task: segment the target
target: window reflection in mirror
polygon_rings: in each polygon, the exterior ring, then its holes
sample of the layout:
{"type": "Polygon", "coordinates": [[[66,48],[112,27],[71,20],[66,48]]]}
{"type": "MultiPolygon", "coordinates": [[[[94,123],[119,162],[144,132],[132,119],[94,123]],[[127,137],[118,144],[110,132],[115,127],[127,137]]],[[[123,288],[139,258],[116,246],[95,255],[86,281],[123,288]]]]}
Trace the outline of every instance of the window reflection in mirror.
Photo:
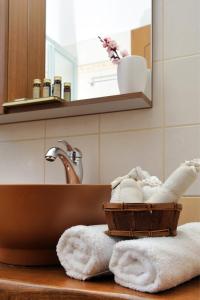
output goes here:
{"type": "Polygon", "coordinates": [[[152,0],[146,0],[46,0],[46,56],[45,77],[49,78],[53,81],[54,75],[62,76],[62,82],[71,82],[72,100],[86,99],[106,96],[129,92],[143,92],[151,100],[151,58],[152,40],[151,38],[152,0]],[[117,53],[121,59],[117,63],[113,63],[108,56],[107,48],[104,48],[98,36],[102,38],[109,37],[117,42],[118,46],[117,53]],[[145,57],[145,59],[133,62],[130,57],[121,58],[120,51],[127,50],[130,56],[136,55],[141,57],[145,57]],[[126,58],[129,67],[122,65],[126,58]],[[119,80],[124,81],[119,84],[119,80]],[[139,87],[137,81],[140,81],[139,87]],[[144,61],[145,60],[145,70],[144,67],[144,61]]]}

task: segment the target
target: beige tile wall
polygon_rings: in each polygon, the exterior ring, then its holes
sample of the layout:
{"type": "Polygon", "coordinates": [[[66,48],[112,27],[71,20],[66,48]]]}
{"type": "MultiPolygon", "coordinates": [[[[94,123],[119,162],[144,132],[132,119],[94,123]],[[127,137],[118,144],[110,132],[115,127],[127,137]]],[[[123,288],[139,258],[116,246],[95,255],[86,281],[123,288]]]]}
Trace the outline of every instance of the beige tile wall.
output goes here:
{"type": "MultiPolygon", "coordinates": [[[[66,139],[74,145],[81,148],[84,154],[84,183],[109,182],[112,178],[127,172],[135,165],[140,165],[159,177],[164,178],[183,161],[195,157],[200,157],[200,0],[153,0],[154,9],[153,14],[154,31],[153,36],[153,62],[154,66],[153,83],[154,105],[153,109],[104,114],[91,116],[77,117],[0,126],[0,182],[53,183],[63,183],[65,179],[62,164],[58,161],[51,163],[45,163],[44,154],[48,147],[55,145],[58,139],[66,139]]],[[[191,195],[200,195],[200,181],[194,184],[187,193],[191,195]]]]}
{"type": "Polygon", "coordinates": [[[183,206],[182,210],[180,214],[179,223],[179,225],[191,222],[200,222],[200,197],[189,197],[185,196],[187,197],[182,197],[182,198],[180,201],[180,202],[183,206]]]}

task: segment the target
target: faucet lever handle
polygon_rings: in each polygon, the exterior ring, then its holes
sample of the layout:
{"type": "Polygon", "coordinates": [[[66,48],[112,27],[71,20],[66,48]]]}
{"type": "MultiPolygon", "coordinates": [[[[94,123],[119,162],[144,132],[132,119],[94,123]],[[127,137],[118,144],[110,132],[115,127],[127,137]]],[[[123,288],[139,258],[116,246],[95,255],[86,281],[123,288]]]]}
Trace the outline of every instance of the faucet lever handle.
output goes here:
{"type": "Polygon", "coordinates": [[[65,145],[67,150],[67,151],[72,152],[75,150],[73,148],[67,141],[63,140],[59,140],[57,141],[65,145]]]}
{"type": "Polygon", "coordinates": [[[77,161],[75,160],[81,158],[82,158],[82,154],[81,150],[75,147],[73,148],[67,141],[63,140],[58,140],[58,142],[60,142],[66,146],[68,154],[73,162],[77,161]]]}
{"type": "Polygon", "coordinates": [[[76,151],[76,155],[78,158],[82,158],[82,152],[79,148],[75,147],[74,150],[76,151]]]}

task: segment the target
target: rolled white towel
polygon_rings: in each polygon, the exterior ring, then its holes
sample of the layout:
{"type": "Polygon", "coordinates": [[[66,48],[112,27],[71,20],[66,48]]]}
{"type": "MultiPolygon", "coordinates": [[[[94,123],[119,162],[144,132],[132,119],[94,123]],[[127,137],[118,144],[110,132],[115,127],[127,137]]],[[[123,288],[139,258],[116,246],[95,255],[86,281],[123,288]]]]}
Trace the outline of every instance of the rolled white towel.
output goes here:
{"type": "Polygon", "coordinates": [[[200,169],[200,159],[192,159],[194,160],[186,161],[185,160],[185,164],[189,166],[194,166],[199,173],[200,169]]]}
{"type": "Polygon", "coordinates": [[[145,202],[148,203],[162,203],[175,202],[177,203],[180,197],[179,197],[176,195],[171,191],[162,186],[160,188],[159,186],[155,194],[154,194],[145,202]]]}
{"type": "Polygon", "coordinates": [[[118,177],[111,182],[112,189],[115,189],[117,186],[118,188],[118,186],[121,182],[123,179],[128,178],[128,175],[123,176],[119,177],[118,177]]]}
{"type": "Polygon", "coordinates": [[[124,179],[120,184],[120,189],[119,196],[121,200],[121,202],[128,203],[142,203],[143,201],[143,195],[141,187],[137,183],[134,179],[128,178],[129,179],[124,179]]]}
{"type": "Polygon", "coordinates": [[[147,178],[151,176],[150,175],[147,171],[143,170],[142,169],[141,167],[138,167],[134,168],[127,174],[123,176],[119,177],[118,177],[111,182],[112,187],[113,189],[117,187],[121,182],[123,180],[129,178],[131,178],[137,181],[138,180],[142,180],[147,178]]]}
{"type": "Polygon", "coordinates": [[[110,202],[113,203],[119,203],[121,202],[120,195],[120,184],[114,189],[112,189],[111,199],[110,202]]]}
{"type": "Polygon", "coordinates": [[[195,223],[190,223],[183,225],[178,228],[178,233],[176,237],[140,238],[142,239],[122,241],[115,245],[109,266],[111,271],[114,273],[116,282],[121,285],[129,288],[145,292],[156,292],[168,289],[189,280],[194,277],[200,275],[200,222],[195,223]]]}
{"type": "Polygon", "coordinates": [[[134,171],[134,172],[131,171],[128,173],[129,177],[130,177],[136,180],[143,180],[149,178],[151,176],[147,171],[142,169],[141,167],[137,166],[134,171]]]}
{"type": "Polygon", "coordinates": [[[64,268],[67,275],[73,278],[81,280],[86,280],[86,279],[97,275],[101,273],[109,271],[108,265],[112,252],[113,247],[118,240],[120,239],[108,237],[103,231],[107,230],[107,225],[103,225],[85,226],[80,225],[69,228],[65,231],[60,238],[57,245],[57,255],[61,264],[64,268]]]}
{"type": "Polygon", "coordinates": [[[140,182],[140,186],[142,187],[143,197],[144,202],[145,202],[153,195],[157,193],[162,184],[162,182],[158,179],[159,178],[155,176],[151,176],[141,181],[140,182]]]}
{"type": "Polygon", "coordinates": [[[143,201],[143,194],[141,186],[133,179],[131,178],[124,178],[116,188],[112,190],[112,193],[110,202],[113,203],[142,203],[143,201]]]}
{"type": "Polygon", "coordinates": [[[150,174],[146,171],[141,169],[143,168],[139,167],[136,167],[131,170],[128,174],[120,177],[118,177],[111,182],[112,190],[111,200],[110,201],[111,203],[130,202],[129,198],[135,199],[136,202],[143,202],[143,197],[141,197],[141,187],[137,185],[138,186],[136,186],[133,181],[133,186],[135,191],[137,194],[136,196],[135,192],[133,196],[133,189],[130,189],[131,193],[127,192],[128,186],[125,187],[125,191],[124,189],[121,195],[121,183],[123,186],[123,181],[126,186],[128,184],[125,184],[131,181],[125,181],[123,180],[127,180],[132,179],[136,181],[140,181],[150,177],[150,174]],[[126,202],[126,199],[125,201],[123,200],[127,198],[128,198],[126,202]]]}
{"type": "Polygon", "coordinates": [[[186,162],[183,164],[172,173],[164,183],[158,190],[158,191],[149,198],[147,202],[150,203],[157,203],[174,202],[178,202],[179,199],[193,182],[196,180],[200,168],[200,164],[198,165],[197,166],[197,162],[193,160],[193,161],[186,162]]]}

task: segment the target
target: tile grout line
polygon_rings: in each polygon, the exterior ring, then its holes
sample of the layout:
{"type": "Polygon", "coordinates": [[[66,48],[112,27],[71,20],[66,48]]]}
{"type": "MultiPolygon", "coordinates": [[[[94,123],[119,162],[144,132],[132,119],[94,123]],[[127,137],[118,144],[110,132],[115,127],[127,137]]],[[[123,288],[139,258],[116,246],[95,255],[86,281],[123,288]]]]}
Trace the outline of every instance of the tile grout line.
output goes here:
{"type": "Polygon", "coordinates": [[[100,153],[101,145],[101,113],[98,118],[98,177],[99,183],[100,185],[102,181],[101,178],[101,157],[100,153]]]}
{"type": "Polygon", "coordinates": [[[188,58],[198,57],[200,56],[200,52],[195,52],[197,53],[194,53],[182,56],[178,56],[171,58],[165,59],[164,57],[163,60],[165,62],[171,62],[179,60],[190,59],[188,58]]]}
{"type": "MultiPolygon", "coordinates": [[[[44,126],[44,142],[43,147],[44,145],[44,154],[45,156],[46,146],[46,133],[47,123],[45,119],[44,126]]],[[[43,175],[44,185],[46,181],[46,162],[44,157],[43,164],[43,175]]]]}
{"type": "MultiPolygon", "coordinates": [[[[151,131],[161,129],[164,127],[165,129],[172,128],[192,127],[196,127],[200,126],[200,121],[199,123],[197,122],[198,123],[193,123],[173,125],[169,125],[161,124],[161,126],[151,127],[152,128],[147,127],[139,128],[133,128],[121,130],[110,130],[101,132],[100,128],[98,128],[98,131],[91,133],[77,134],[64,136],[62,135],[58,135],[46,137],[46,131],[45,134],[45,140],[52,139],[61,138],[65,137],[66,138],[75,137],[90,136],[99,135],[99,133],[103,135],[110,134],[118,134],[122,133],[146,131],[151,131]]],[[[0,140],[0,144],[3,143],[12,143],[17,142],[15,143],[22,142],[36,141],[43,140],[44,138],[44,136],[40,136],[42,137],[31,138],[11,139],[0,140]]],[[[165,114],[165,109],[163,113],[162,111],[162,114],[165,114]]],[[[100,127],[100,125],[97,126],[100,127]]],[[[163,107],[164,109],[164,104],[163,107]]]]}
{"type": "Polygon", "coordinates": [[[159,127],[145,128],[147,127],[143,128],[133,129],[117,130],[113,130],[101,132],[101,135],[114,134],[126,133],[135,132],[139,132],[150,131],[160,129],[163,127],[161,126],[157,126],[159,127]]]}
{"type": "MultiPolygon", "coordinates": [[[[140,132],[151,131],[160,129],[164,128],[166,129],[175,128],[192,127],[196,127],[200,126],[200,122],[198,123],[193,123],[174,125],[170,125],[166,126],[162,124],[161,126],[148,128],[148,127],[134,129],[114,130],[116,131],[112,130],[103,132],[100,132],[100,135],[112,134],[116,134],[134,132],[140,132]]],[[[92,136],[99,135],[99,128],[98,131],[93,133],[89,133],[70,135],[65,136],[61,135],[57,135],[49,137],[45,137],[45,138],[45,140],[52,139],[61,138],[65,137],[66,138],[75,137],[92,136]]],[[[18,139],[0,140],[0,144],[7,143],[12,143],[36,141],[43,140],[44,138],[44,137],[38,137],[36,138],[30,138],[18,139]]]]}
{"type": "Polygon", "coordinates": [[[166,148],[165,133],[165,94],[165,74],[164,70],[165,66],[164,60],[165,50],[165,35],[164,37],[165,29],[165,8],[165,4],[163,0],[162,9],[162,37],[163,35],[162,44],[162,56],[163,60],[162,65],[162,90],[161,94],[162,100],[162,113],[163,117],[162,124],[162,160],[162,164],[163,182],[165,179],[165,167],[166,169],[165,163],[165,159],[166,151],[165,146],[166,148]]]}
{"type": "Polygon", "coordinates": [[[0,144],[9,143],[15,143],[24,142],[39,141],[44,140],[44,135],[43,137],[33,138],[16,139],[2,140],[0,140],[0,144]]]}

